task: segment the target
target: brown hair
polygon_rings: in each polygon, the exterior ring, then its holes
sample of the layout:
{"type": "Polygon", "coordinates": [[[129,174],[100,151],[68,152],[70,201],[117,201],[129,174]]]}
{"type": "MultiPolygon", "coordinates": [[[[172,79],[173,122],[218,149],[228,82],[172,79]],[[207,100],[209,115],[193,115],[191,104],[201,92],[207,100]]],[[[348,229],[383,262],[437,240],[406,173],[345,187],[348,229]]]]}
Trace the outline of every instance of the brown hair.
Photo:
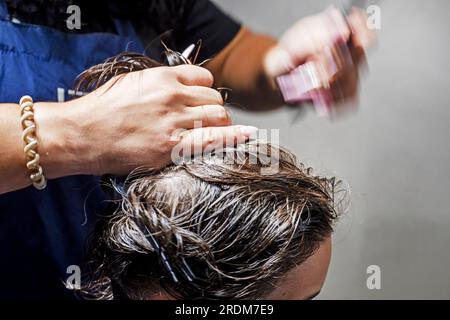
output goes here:
{"type": "Polygon", "coordinates": [[[159,170],[131,175],[122,187],[116,187],[120,195],[117,209],[98,224],[91,253],[90,273],[84,291],[94,298],[117,298],[144,299],[157,290],[162,288],[176,298],[189,299],[259,299],[271,291],[279,279],[295,266],[303,262],[312,255],[321,243],[332,231],[332,225],[338,214],[335,197],[337,181],[312,175],[311,169],[296,163],[295,157],[289,152],[267,144],[255,141],[227,149],[221,156],[197,157],[159,170]],[[271,156],[277,153],[278,171],[263,175],[261,157],[267,156],[269,149],[271,156]]]}

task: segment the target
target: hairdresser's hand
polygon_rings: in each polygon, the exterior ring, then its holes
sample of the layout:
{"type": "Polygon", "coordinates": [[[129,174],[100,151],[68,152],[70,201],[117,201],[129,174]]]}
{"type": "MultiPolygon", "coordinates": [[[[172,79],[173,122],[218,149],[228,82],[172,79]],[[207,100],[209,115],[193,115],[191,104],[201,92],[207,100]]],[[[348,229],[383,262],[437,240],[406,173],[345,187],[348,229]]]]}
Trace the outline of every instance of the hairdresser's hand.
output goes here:
{"type": "MultiPolygon", "coordinates": [[[[335,74],[319,73],[322,82],[329,83],[336,103],[356,98],[358,90],[359,66],[365,63],[365,50],[375,41],[375,35],[373,31],[369,30],[366,23],[367,19],[365,12],[359,9],[354,9],[352,13],[348,18],[348,25],[339,10],[332,7],[319,14],[302,19],[285,32],[277,44],[267,55],[265,61],[265,69],[269,76],[273,78],[289,72],[298,66],[310,61],[315,61],[322,64],[326,64],[324,50],[336,51],[336,42],[351,40],[350,51],[353,63],[340,65],[340,70],[335,74]]],[[[323,71],[323,67],[318,70],[323,71]]]]}
{"type": "MultiPolygon", "coordinates": [[[[83,97],[66,103],[64,111],[66,122],[58,125],[68,125],[73,128],[71,149],[64,152],[73,151],[77,153],[76,164],[66,163],[77,168],[75,173],[94,174],[126,174],[138,167],[158,168],[171,162],[171,151],[178,143],[189,149],[193,145],[201,150],[212,145],[218,147],[223,146],[224,140],[243,143],[255,129],[251,127],[231,126],[231,121],[228,113],[223,106],[223,101],[220,93],[211,88],[213,81],[211,73],[205,69],[197,66],[184,65],[176,67],[160,67],[131,73],[117,77],[95,91],[83,97]]],[[[55,138],[50,137],[50,129],[40,131],[40,140],[44,143],[55,138]]],[[[42,119],[43,124],[50,122],[42,119]]]]}

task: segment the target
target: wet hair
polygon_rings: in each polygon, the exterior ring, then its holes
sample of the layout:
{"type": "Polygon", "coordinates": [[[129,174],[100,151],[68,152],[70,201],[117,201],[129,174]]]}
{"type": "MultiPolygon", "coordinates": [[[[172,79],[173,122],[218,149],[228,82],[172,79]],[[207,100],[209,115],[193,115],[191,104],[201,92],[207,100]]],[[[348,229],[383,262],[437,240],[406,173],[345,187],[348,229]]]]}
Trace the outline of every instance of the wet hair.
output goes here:
{"type": "Polygon", "coordinates": [[[309,258],[332,232],[333,224],[339,213],[338,180],[313,175],[312,170],[298,163],[290,152],[269,144],[254,141],[226,149],[220,154],[192,158],[159,170],[136,173],[128,178],[124,185],[114,187],[120,196],[115,211],[101,220],[98,224],[92,242],[88,275],[83,290],[87,297],[105,299],[145,299],[161,290],[178,299],[259,299],[271,292],[286,273],[309,258]],[[267,162],[269,156],[272,166],[268,167],[267,162]]]}
{"type": "MultiPolygon", "coordinates": [[[[259,141],[252,141],[247,143],[202,155],[186,157],[164,168],[156,170],[139,170],[129,176],[124,183],[112,185],[117,198],[112,203],[113,209],[98,222],[91,241],[82,293],[84,297],[99,299],[145,299],[162,291],[178,299],[263,299],[289,271],[309,258],[332,232],[334,223],[339,215],[341,200],[345,199],[345,192],[340,196],[339,180],[314,175],[311,169],[298,162],[292,153],[280,147],[259,141]]],[[[94,89],[118,75],[164,64],[138,54],[124,53],[82,73],[79,79],[78,88],[94,89]]],[[[174,65],[187,62],[178,53],[169,50],[166,54],[167,61],[174,65]]]]}

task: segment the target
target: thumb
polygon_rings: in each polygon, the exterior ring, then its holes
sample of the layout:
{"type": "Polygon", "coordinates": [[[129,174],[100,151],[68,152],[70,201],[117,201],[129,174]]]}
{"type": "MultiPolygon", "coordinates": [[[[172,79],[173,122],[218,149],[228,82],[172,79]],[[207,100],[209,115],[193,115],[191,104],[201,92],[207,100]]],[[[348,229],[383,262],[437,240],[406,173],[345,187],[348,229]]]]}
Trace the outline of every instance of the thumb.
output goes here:
{"type": "Polygon", "coordinates": [[[265,57],[264,66],[266,72],[270,77],[274,78],[281,75],[286,74],[295,68],[296,66],[292,58],[292,55],[278,44],[270,49],[267,53],[265,57]]]}

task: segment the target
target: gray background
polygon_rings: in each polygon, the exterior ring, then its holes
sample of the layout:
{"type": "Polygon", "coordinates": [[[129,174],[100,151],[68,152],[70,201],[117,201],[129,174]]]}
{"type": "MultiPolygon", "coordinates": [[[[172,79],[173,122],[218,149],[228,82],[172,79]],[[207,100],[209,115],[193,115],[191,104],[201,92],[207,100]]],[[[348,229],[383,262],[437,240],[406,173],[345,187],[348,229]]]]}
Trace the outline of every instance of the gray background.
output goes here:
{"type": "MultiPolygon", "coordinates": [[[[254,125],[259,127],[280,129],[280,143],[295,152],[302,161],[312,165],[322,173],[338,175],[346,180],[351,188],[351,207],[341,222],[335,235],[333,259],[327,282],[319,298],[336,299],[418,299],[450,299],[450,169],[449,127],[450,113],[450,88],[448,78],[450,70],[449,38],[450,24],[450,2],[445,0],[387,0],[382,3],[382,28],[379,32],[379,45],[369,55],[370,70],[363,82],[360,105],[357,111],[333,121],[318,118],[310,111],[297,122],[291,123],[295,113],[285,110],[262,114],[251,114],[240,111],[233,111],[234,122],[254,125]],[[366,268],[373,263],[381,267],[381,290],[368,290],[366,286],[366,268]]],[[[278,36],[299,18],[323,10],[331,1],[322,0],[215,0],[220,6],[255,30],[278,36]]]]}

